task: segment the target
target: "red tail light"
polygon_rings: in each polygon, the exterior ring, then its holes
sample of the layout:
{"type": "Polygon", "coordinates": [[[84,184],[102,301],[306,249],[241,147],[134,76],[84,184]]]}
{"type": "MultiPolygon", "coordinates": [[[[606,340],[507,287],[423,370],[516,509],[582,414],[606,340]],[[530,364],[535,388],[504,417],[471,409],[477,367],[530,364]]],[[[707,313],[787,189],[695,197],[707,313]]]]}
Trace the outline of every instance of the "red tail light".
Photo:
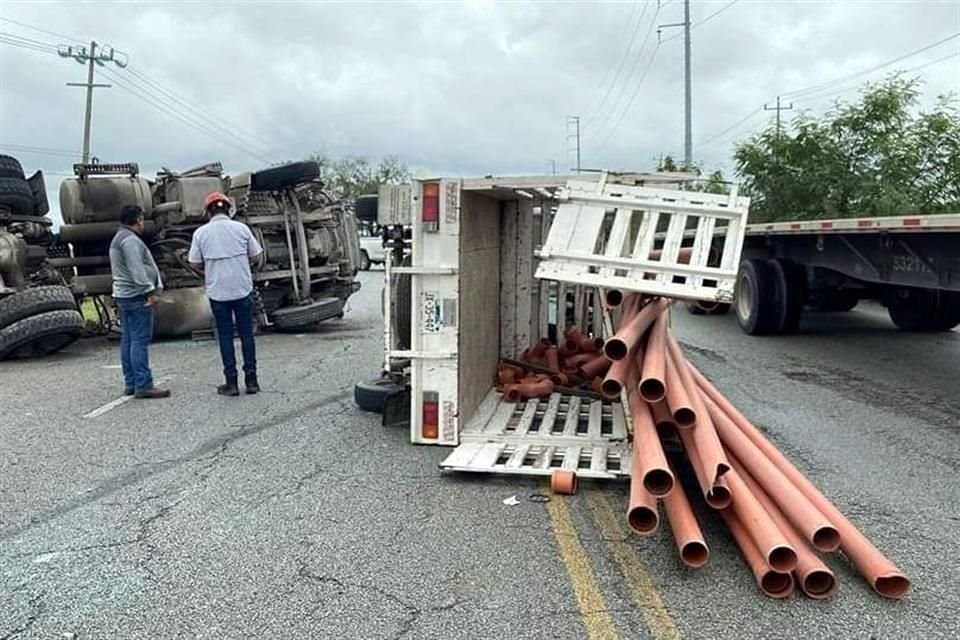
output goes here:
{"type": "Polygon", "coordinates": [[[422,189],[422,215],[421,217],[425,231],[437,231],[439,226],[439,197],[440,187],[438,183],[424,183],[422,189]]]}
{"type": "Polygon", "coordinates": [[[422,411],[422,419],[421,434],[424,439],[437,439],[439,436],[439,394],[436,392],[424,392],[423,396],[422,411]]]}

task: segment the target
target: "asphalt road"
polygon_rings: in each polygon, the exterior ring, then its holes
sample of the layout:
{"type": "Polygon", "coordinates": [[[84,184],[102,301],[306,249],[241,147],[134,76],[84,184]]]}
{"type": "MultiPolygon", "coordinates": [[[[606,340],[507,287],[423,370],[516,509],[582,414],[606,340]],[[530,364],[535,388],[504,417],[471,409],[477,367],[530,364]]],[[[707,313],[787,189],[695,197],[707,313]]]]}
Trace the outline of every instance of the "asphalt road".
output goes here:
{"type": "Polygon", "coordinates": [[[47,360],[0,364],[0,638],[627,638],[660,637],[719,638],[950,638],[960,636],[960,525],[960,335],[902,335],[875,308],[807,317],[798,336],[759,339],[742,336],[732,319],[676,315],[675,330],[693,361],[805,471],[915,582],[906,600],[895,602],[877,597],[840,556],[828,559],[842,584],[835,599],[819,603],[797,595],[783,602],[763,598],[715,514],[700,511],[713,557],[699,572],[682,569],[666,528],[645,540],[625,532],[623,485],[588,485],[576,496],[540,504],[526,499],[539,485],[525,479],[441,476],[436,467],[447,451],[407,444],[405,432],[380,427],[379,417],[357,411],[352,402],[352,383],[376,372],[380,357],[379,272],[371,272],[344,319],[307,335],[267,335],[259,338],[262,395],[223,399],[214,394],[220,370],[214,342],[157,343],[152,352],[155,370],[175,392],[171,400],[125,402],[93,417],[83,417],[119,397],[116,345],[89,340],[47,360]],[[521,501],[516,507],[502,504],[512,494],[521,501]]]}

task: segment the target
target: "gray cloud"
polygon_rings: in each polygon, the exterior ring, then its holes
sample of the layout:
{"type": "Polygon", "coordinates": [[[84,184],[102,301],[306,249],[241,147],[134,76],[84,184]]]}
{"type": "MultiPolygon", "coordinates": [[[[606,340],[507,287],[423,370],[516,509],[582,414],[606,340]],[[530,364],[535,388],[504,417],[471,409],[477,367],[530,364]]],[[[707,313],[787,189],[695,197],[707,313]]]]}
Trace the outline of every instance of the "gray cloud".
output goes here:
{"type": "MultiPolygon", "coordinates": [[[[221,118],[244,143],[217,131],[212,138],[151,107],[119,85],[123,83],[163,109],[185,112],[185,108],[121,69],[97,79],[118,85],[95,93],[93,149],[103,161],[137,160],[149,172],[163,165],[179,168],[219,159],[231,170],[262,166],[259,156],[272,161],[298,158],[314,151],[377,157],[394,152],[414,168],[456,174],[545,172],[552,158],[561,170],[572,162],[565,152],[564,121],[569,113],[584,117],[584,166],[647,169],[659,153],[683,152],[683,41],[676,37],[659,46],[643,84],[637,84],[658,39],[649,25],[682,20],[682,2],[650,2],[620,78],[600,115],[589,120],[621,59],[642,6],[627,2],[305,3],[205,2],[123,3],[27,2],[4,0],[0,15],[83,40],[94,38],[129,53],[131,66],[185,101],[221,118]],[[648,47],[634,65],[638,48],[649,30],[648,47]]],[[[730,141],[766,123],[772,114],[761,114],[707,146],[698,145],[779,94],[853,74],[960,31],[960,3],[953,1],[774,2],[742,0],[693,31],[695,158],[709,166],[729,166],[730,141]]],[[[0,142],[80,150],[84,91],[65,87],[63,82],[84,80],[83,66],[54,56],[0,44],[0,142]]],[[[960,89],[960,57],[917,71],[926,80],[925,99],[960,89]]],[[[897,68],[911,68],[958,51],[957,39],[894,66],[835,88],[844,89],[897,68]]],[[[71,157],[17,153],[27,165],[58,173],[69,171],[71,157]]],[[[1,21],[1,30],[55,44],[61,39],[1,21]]],[[[694,24],[725,6],[727,2],[692,2],[694,24]]],[[[825,109],[833,96],[797,103],[796,108],[825,109]]],[[[663,32],[664,41],[680,33],[673,28],[663,32]]],[[[60,176],[49,177],[53,194],[60,176]]]]}

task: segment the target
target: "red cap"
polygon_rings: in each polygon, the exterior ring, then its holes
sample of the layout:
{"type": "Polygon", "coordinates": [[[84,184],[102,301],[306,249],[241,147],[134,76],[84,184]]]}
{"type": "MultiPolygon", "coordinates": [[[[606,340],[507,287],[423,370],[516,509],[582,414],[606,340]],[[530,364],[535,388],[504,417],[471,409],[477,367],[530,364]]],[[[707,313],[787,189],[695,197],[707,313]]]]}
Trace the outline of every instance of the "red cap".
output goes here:
{"type": "Polygon", "coordinates": [[[220,192],[212,192],[205,197],[204,205],[206,209],[212,205],[218,202],[223,202],[230,206],[230,201],[228,197],[224,194],[220,192]]]}

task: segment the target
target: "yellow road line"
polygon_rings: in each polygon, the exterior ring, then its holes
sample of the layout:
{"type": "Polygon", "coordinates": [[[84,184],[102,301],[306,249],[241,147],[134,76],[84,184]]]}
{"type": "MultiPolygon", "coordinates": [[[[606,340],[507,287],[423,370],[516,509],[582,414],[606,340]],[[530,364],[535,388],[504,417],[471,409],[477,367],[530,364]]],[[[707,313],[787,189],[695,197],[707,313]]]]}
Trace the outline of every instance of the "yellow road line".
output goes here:
{"type": "Polygon", "coordinates": [[[616,561],[626,582],[632,598],[643,614],[652,636],[655,640],[674,640],[682,638],[673,619],[661,599],[655,585],[631,545],[627,542],[629,534],[622,524],[622,517],[617,516],[604,494],[598,490],[587,490],[587,499],[601,533],[609,541],[616,561]]]}
{"type": "MultiPolygon", "coordinates": [[[[608,611],[599,587],[596,582],[589,560],[579,538],[568,509],[562,497],[554,496],[546,505],[560,553],[569,576],[577,604],[589,638],[593,640],[617,640],[618,636],[611,616],[608,611]]],[[[545,483],[544,492],[549,494],[549,483],[545,483]]]]}

